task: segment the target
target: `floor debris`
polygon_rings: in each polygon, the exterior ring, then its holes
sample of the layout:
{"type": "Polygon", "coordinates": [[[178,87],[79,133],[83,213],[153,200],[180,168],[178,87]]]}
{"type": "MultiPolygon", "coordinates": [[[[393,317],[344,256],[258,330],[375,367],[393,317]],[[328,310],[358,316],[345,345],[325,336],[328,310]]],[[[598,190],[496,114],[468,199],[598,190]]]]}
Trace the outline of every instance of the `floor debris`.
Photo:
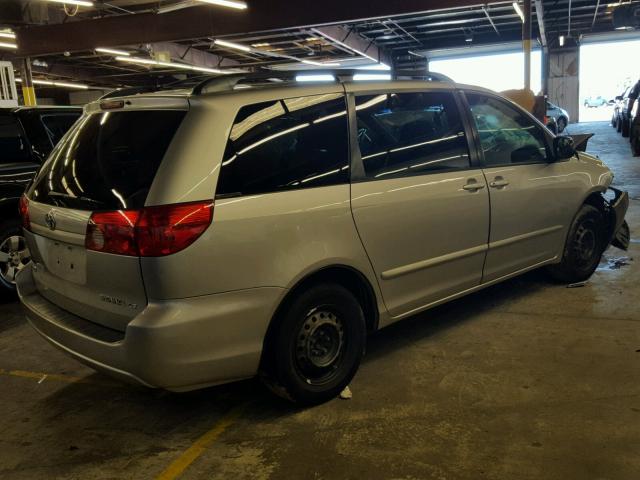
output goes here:
{"type": "Polygon", "coordinates": [[[608,258],[606,265],[602,265],[598,267],[598,271],[606,271],[617,270],[624,266],[628,266],[633,259],[634,258],[626,257],[618,257],[608,258]]]}
{"type": "Polygon", "coordinates": [[[569,284],[565,287],[567,288],[578,288],[586,286],[588,282],[586,281],[582,281],[584,282],[580,282],[569,284]]]}
{"type": "Polygon", "coordinates": [[[349,387],[350,386],[346,386],[340,394],[339,397],[344,400],[347,400],[352,399],[353,394],[352,393],[349,387]]]}

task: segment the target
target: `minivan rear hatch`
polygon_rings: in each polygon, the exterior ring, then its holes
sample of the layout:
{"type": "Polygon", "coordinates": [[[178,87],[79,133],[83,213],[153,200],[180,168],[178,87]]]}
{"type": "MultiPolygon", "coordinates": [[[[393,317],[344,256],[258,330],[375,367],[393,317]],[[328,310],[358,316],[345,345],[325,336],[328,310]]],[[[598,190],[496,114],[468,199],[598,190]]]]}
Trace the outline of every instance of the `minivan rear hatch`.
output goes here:
{"type": "Polygon", "coordinates": [[[147,304],[139,257],[132,255],[120,255],[85,248],[88,227],[93,215],[102,212],[113,212],[129,219],[129,212],[144,207],[147,195],[166,152],[188,109],[188,100],[172,99],[170,108],[99,110],[88,110],[55,148],[26,194],[27,239],[34,263],[33,276],[36,288],[42,296],[59,307],[75,315],[115,330],[124,331],[127,325],[147,304]]]}

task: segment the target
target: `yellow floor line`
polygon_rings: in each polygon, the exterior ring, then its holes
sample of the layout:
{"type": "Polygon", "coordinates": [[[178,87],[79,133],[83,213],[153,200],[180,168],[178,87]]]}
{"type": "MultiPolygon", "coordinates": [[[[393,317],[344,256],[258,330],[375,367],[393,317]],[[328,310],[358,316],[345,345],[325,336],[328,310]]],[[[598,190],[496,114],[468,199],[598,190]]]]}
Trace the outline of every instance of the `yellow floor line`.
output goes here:
{"type": "Polygon", "coordinates": [[[173,480],[178,478],[195,460],[199,458],[212,443],[230,426],[237,420],[246,406],[247,405],[243,404],[233,409],[223,416],[214,426],[214,427],[200,437],[178,458],[167,467],[157,478],[157,480],[173,480]]]}
{"type": "Polygon", "coordinates": [[[116,386],[116,382],[104,382],[98,381],[88,378],[38,372],[19,370],[10,370],[0,369],[0,375],[24,378],[36,380],[40,383],[46,380],[50,380],[72,384],[75,383],[82,383],[105,386],[116,386]]]}

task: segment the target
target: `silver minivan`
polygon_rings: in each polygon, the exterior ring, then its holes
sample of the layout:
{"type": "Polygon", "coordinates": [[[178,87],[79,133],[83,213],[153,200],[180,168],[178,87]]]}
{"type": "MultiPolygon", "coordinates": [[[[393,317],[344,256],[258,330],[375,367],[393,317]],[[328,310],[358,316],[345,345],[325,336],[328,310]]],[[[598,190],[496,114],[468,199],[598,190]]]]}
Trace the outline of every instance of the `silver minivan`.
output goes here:
{"type": "Polygon", "coordinates": [[[45,339],[83,363],[121,379],[175,391],[185,391],[260,375],[275,392],[300,404],[320,403],[334,397],[352,380],[364,353],[367,334],[411,315],[544,265],[556,280],[579,282],[591,276],[610,241],[625,247],[627,193],[609,188],[614,175],[599,159],[573,149],[570,137],[555,137],[530,114],[491,91],[437,79],[359,82],[344,72],[329,82],[308,82],[283,72],[211,78],[190,89],[114,96],[92,103],[51,155],[21,200],[22,220],[34,263],[18,276],[18,288],[29,322],[45,339]]]}

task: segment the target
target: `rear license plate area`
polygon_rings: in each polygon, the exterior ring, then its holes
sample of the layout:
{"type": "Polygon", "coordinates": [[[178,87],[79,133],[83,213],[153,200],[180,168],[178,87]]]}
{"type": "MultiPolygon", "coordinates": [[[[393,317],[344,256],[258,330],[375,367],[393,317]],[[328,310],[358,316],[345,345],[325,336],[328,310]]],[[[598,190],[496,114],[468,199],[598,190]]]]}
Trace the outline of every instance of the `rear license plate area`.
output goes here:
{"type": "Polygon", "coordinates": [[[64,280],[83,285],[86,281],[86,253],[84,249],[57,241],[48,241],[46,264],[47,269],[51,274],[64,280]]]}

